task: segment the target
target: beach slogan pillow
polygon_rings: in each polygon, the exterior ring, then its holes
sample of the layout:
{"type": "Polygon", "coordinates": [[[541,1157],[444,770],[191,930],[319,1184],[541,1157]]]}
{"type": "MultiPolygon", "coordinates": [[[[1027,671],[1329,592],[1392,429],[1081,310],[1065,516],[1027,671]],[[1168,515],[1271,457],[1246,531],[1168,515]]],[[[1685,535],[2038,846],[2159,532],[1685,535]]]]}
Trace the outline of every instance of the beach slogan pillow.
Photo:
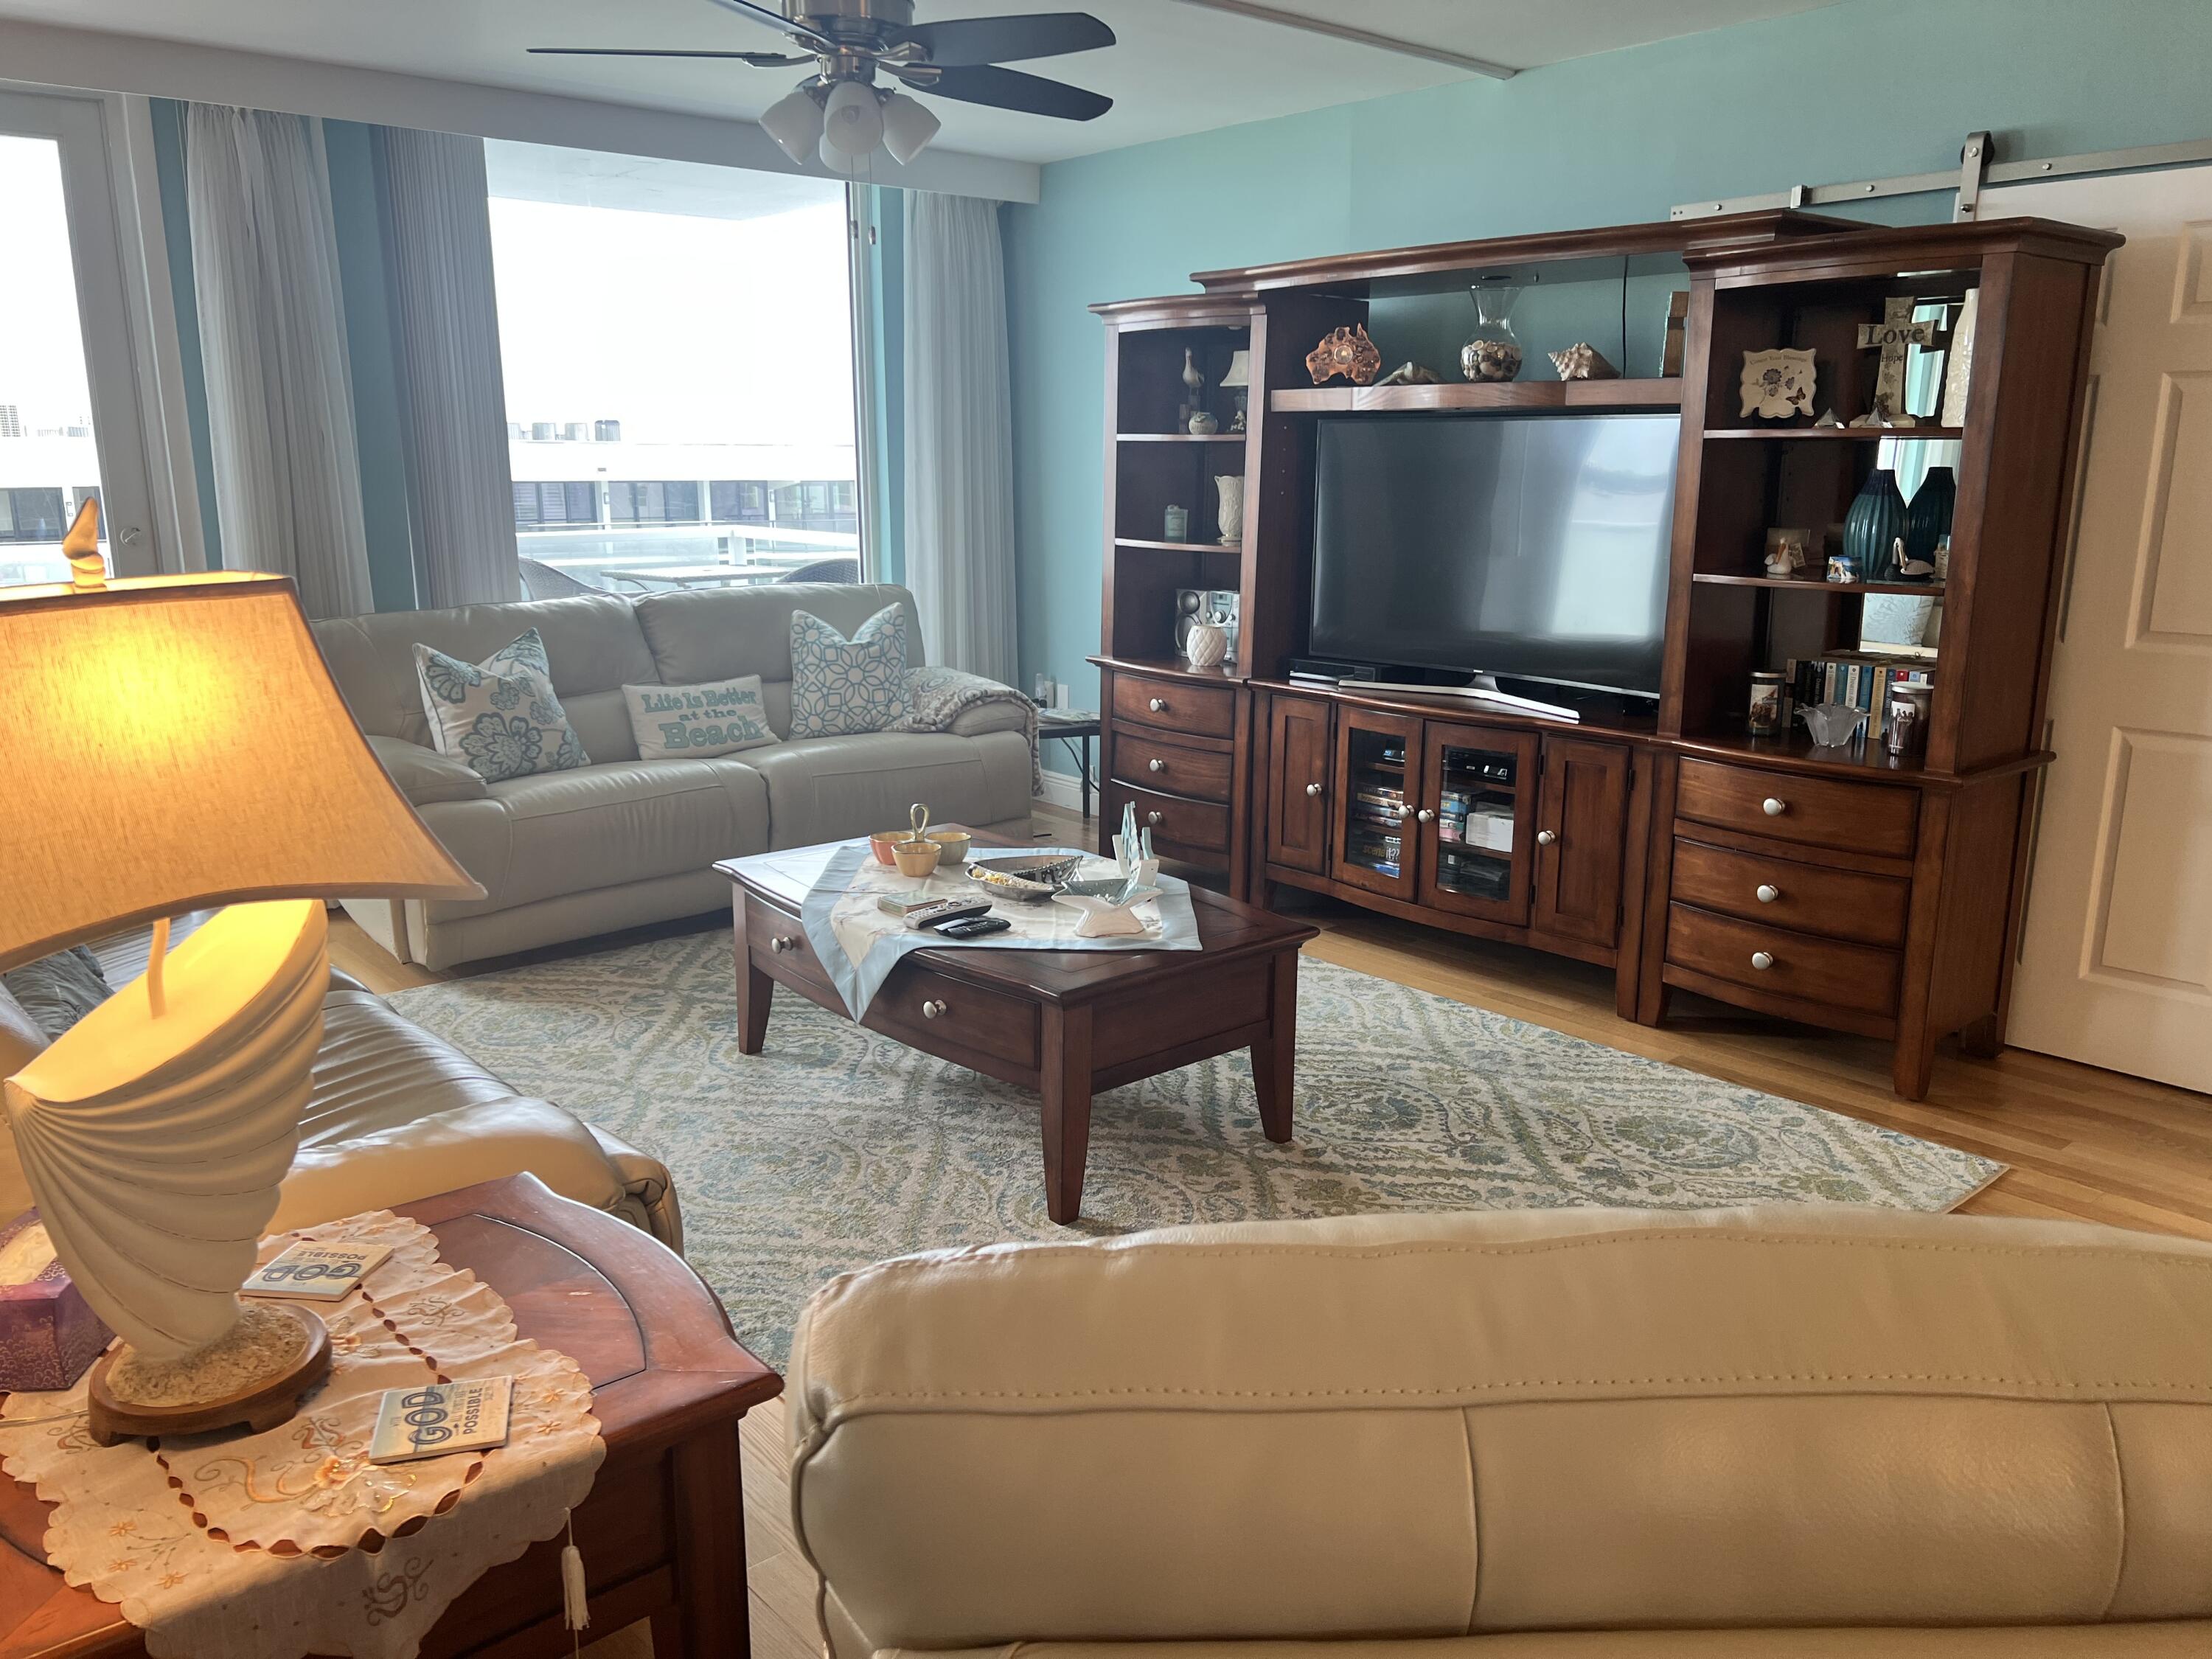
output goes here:
{"type": "Polygon", "coordinates": [[[724,683],[696,686],[629,685],[622,686],[641,759],[702,757],[726,754],[780,741],[768,724],[763,703],[761,678],[750,676],[724,683]]]}

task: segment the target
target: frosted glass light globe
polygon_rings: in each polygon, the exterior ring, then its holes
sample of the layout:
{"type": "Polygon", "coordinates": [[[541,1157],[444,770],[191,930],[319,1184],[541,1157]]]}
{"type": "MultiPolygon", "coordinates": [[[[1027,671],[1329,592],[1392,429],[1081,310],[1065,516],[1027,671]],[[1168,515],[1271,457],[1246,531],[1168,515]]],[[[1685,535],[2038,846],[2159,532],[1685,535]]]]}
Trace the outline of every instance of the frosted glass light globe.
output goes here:
{"type": "Polygon", "coordinates": [[[823,109],[803,86],[774,104],[759,117],[759,124],[793,162],[803,166],[814,153],[823,136],[824,119],[823,109]]]}
{"type": "Polygon", "coordinates": [[[840,82],[830,93],[823,112],[823,145],[855,158],[871,153],[880,144],[884,135],[884,118],[874,87],[860,82],[840,82]]]}

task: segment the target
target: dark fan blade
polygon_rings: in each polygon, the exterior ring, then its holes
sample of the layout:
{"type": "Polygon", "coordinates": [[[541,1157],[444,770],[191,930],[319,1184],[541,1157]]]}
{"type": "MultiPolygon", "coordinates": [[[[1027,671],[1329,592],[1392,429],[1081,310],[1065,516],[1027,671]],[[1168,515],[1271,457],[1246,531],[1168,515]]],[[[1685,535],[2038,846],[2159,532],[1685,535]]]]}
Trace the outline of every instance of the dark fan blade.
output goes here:
{"type": "Polygon", "coordinates": [[[804,24],[792,21],[775,9],[745,0],[712,0],[714,3],[748,19],[771,27],[819,49],[833,50],[836,44],[828,37],[804,24]]]}
{"type": "Polygon", "coordinates": [[[1117,39],[1108,24],[1082,12],[954,19],[885,30],[887,44],[913,42],[925,48],[929,63],[945,66],[979,66],[1083,52],[1115,45],[1117,39]]]}
{"type": "Polygon", "coordinates": [[[1024,112],[1074,120],[1091,120],[1111,109],[1113,100],[1100,94],[1058,82],[997,66],[946,66],[940,70],[900,74],[914,90],[1024,112]]]}
{"type": "Polygon", "coordinates": [[[755,66],[788,66],[813,62],[811,56],[793,56],[776,53],[734,51],[635,49],[556,48],[529,48],[528,52],[538,55],[610,56],[664,58],[699,58],[738,60],[755,66]]]}

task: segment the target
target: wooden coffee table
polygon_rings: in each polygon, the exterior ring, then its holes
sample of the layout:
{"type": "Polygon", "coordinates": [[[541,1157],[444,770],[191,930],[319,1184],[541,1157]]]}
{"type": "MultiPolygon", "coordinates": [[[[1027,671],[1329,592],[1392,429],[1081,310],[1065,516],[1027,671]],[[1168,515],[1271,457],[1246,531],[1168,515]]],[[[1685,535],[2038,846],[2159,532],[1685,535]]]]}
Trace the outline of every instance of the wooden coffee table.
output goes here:
{"type": "MultiPolygon", "coordinates": [[[[520,1334],[574,1358],[589,1380],[607,1451],[586,1500],[574,1511],[574,1531],[588,1573],[591,1640],[649,1618],[657,1659],[741,1657],[750,1650],[738,1423],[749,1409],[781,1393],[781,1378],[735,1341],[720,1303],[683,1260],[630,1224],[556,1195],[526,1174],[393,1207],[432,1230],[445,1262],[472,1270],[507,1301],[520,1334]]],[[[29,1487],[0,1477],[0,1659],[144,1659],[141,1632],[88,1590],[69,1587],[40,1548],[49,1509],[29,1487]]],[[[563,1625],[557,1536],[484,1573],[447,1610],[422,1644],[425,1659],[550,1659],[573,1651],[563,1625]]]]}
{"type": "MultiPolygon", "coordinates": [[[[946,947],[913,951],[900,960],[871,1003],[861,1024],[933,1055],[1040,1093],[1047,1209],[1053,1221],[1070,1224],[1079,1216],[1093,1093],[1240,1048],[1249,1048],[1264,1133],[1273,1142],[1291,1139],[1297,952],[1318,929],[1194,887],[1190,893],[1203,948],[1199,951],[1027,951],[946,947]]],[[[775,986],[780,983],[834,1013],[850,1018],[842,997],[817,959],[799,920],[802,902],[836,848],[834,844],[723,861],[714,867],[732,879],[741,1051],[762,1052],[775,986]]]]}

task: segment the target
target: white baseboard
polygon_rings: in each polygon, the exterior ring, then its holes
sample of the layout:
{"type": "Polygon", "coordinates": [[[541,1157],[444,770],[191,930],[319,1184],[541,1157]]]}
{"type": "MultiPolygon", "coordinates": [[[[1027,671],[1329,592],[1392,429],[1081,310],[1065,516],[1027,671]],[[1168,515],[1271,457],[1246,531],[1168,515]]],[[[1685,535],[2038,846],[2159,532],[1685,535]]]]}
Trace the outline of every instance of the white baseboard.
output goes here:
{"type": "MultiPolygon", "coordinates": [[[[1071,811],[1080,811],[1082,807],[1079,781],[1074,775],[1047,770],[1042,773],[1042,787],[1038,793],[1038,798],[1071,811]]],[[[1096,810],[1097,802],[1094,792],[1091,807],[1096,810]]]]}

